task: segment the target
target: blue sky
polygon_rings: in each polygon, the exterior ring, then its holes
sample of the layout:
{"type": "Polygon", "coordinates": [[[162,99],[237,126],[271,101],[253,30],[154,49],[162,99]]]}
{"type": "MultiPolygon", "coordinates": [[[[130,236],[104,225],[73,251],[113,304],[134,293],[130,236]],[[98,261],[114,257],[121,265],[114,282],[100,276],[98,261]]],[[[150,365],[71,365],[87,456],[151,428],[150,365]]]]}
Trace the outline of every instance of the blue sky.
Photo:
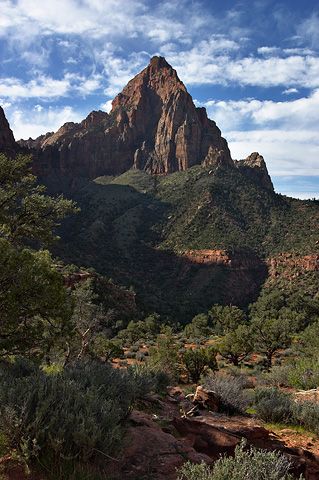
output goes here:
{"type": "Polygon", "coordinates": [[[145,0],[24,0],[0,0],[0,101],[16,138],[33,138],[48,131],[55,131],[66,121],[80,122],[91,110],[109,110],[110,102],[132,77],[146,67],[152,55],[162,55],[174,67],[198,106],[206,106],[209,118],[214,119],[228,142],[234,159],[244,158],[256,150],[264,157],[277,192],[300,198],[319,198],[319,6],[316,0],[295,1],[251,0],[242,1],[218,0],[195,1],[183,0],[157,1],[145,0]]]}

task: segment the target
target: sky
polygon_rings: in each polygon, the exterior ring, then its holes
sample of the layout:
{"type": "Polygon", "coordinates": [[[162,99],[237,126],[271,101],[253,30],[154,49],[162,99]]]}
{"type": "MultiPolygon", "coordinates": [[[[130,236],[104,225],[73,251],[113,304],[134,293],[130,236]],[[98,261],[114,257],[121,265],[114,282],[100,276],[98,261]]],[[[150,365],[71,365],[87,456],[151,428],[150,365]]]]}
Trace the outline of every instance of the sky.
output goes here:
{"type": "Polygon", "coordinates": [[[49,131],[55,131],[67,121],[81,122],[92,110],[110,110],[111,100],[121,91],[128,81],[148,65],[150,58],[155,55],[164,56],[177,72],[197,106],[205,106],[209,117],[216,122],[228,142],[233,159],[241,159],[256,151],[264,157],[276,191],[281,194],[302,199],[319,198],[319,5],[317,0],[238,0],[206,0],[202,1],[180,0],[159,1],[149,0],[28,0],[0,0],[0,101],[16,139],[36,137],[49,131]]]}

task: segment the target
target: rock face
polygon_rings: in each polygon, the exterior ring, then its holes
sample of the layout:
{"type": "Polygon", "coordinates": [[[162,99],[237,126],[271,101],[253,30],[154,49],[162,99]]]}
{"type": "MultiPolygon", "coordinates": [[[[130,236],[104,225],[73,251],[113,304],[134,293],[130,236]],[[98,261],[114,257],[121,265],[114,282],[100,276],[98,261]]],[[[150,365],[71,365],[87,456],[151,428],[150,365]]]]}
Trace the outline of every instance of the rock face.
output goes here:
{"type": "Polygon", "coordinates": [[[225,164],[234,167],[227,144],[216,124],[208,118],[204,108],[196,108],[184,85],[179,79],[175,70],[161,57],[153,57],[147,67],[127,84],[121,93],[113,100],[111,114],[93,111],[81,124],[67,123],[55,133],[47,134],[33,141],[20,141],[20,146],[37,149],[34,153],[34,173],[41,177],[56,174],[61,176],[93,178],[103,175],[115,175],[123,173],[132,167],[140,169],[152,174],[166,174],[183,170],[196,164],[225,164]]]}
{"type": "Polygon", "coordinates": [[[235,164],[243,173],[249,177],[255,182],[267,189],[273,191],[274,189],[272,182],[267,169],[266,164],[263,157],[256,152],[254,152],[244,160],[237,161],[235,164]]]}
{"type": "Polygon", "coordinates": [[[12,153],[16,148],[16,143],[14,138],[13,133],[6,118],[3,110],[1,106],[0,108],[0,152],[12,153]]]}

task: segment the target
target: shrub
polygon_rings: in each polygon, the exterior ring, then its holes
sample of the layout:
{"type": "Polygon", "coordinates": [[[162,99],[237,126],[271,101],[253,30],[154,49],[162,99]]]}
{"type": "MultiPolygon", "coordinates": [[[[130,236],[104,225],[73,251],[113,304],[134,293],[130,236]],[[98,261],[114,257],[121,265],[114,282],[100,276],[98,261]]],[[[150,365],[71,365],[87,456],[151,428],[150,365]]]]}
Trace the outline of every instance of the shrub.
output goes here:
{"type": "Polygon", "coordinates": [[[201,376],[208,368],[214,371],[218,369],[216,359],[216,353],[208,349],[198,348],[195,349],[189,348],[185,353],[182,358],[183,363],[185,367],[193,382],[197,384],[201,376]]]}
{"type": "Polygon", "coordinates": [[[319,360],[317,357],[311,358],[303,357],[298,360],[294,369],[292,369],[289,375],[289,378],[291,385],[297,388],[307,390],[317,388],[319,384],[319,360]]]}
{"type": "Polygon", "coordinates": [[[124,357],[127,359],[133,359],[133,358],[135,359],[137,354],[135,353],[137,352],[127,351],[129,352],[125,352],[124,357]]]}
{"type": "Polygon", "coordinates": [[[269,372],[263,372],[258,375],[257,382],[258,385],[269,386],[284,386],[288,387],[292,385],[291,384],[290,376],[295,366],[288,364],[277,366],[273,366],[269,372]]]}
{"type": "Polygon", "coordinates": [[[109,455],[121,440],[122,425],[129,413],[138,389],[132,377],[124,370],[116,369],[107,364],[95,361],[82,361],[69,366],[61,373],[47,375],[43,370],[37,368],[18,358],[10,369],[3,365],[0,374],[0,402],[1,424],[3,430],[10,440],[11,446],[27,464],[38,458],[47,468],[52,469],[59,478],[66,464],[73,465],[74,469],[80,464],[93,461],[97,465],[104,460],[104,455],[109,455]]]}
{"type": "Polygon", "coordinates": [[[142,351],[138,351],[136,354],[136,360],[140,362],[144,362],[145,360],[145,353],[142,351]]]}
{"type": "Polygon", "coordinates": [[[293,422],[309,430],[317,435],[319,434],[319,405],[316,401],[311,402],[307,401],[301,402],[302,401],[293,402],[292,411],[292,418],[293,422]]]}
{"type": "Polygon", "coordinates": [[[188,480],[213,480],[212,472],[209,466],[203,461],[199,464],[194,464],[188,460],[177,472],[183,475],[176,480],[184,480],[185,478],[188,480]]]}
{"type": "Polygon", "coordinates": [[[227,414],[231,415],[239,413],[245,413],[248,405],[247,397],[243,391],[242,383],[240,379],[230,377],[230,376],[218,374],[211,374],[206,377],[204,383],[205,387],[215,392],[219,398],[219,410],[227,414]]]}
{"type": "Polygon", "coordinates": [[[277,387],[271,387],[267,388],[257,387],[254,392],[254,397],[253,401],[254,405],[254,409],[258,417],[259,417],[266,422],[281,423],[287,423],[291,420],[292,414],[292,403],[293,403],[291,394],[282,391],[277,387]]]}
{"type": "Polygon", "coordinates": [[[152,391],[157,393],[161,393],[165,391],[170,382],[170,377],[164,372],[156,370],[151,369],[145,364],[141,364],[134,362],[128,367],[127,371],[129,376],[134,379],[135,397],[136,398],[144,397],[143,396],[152,391]]]}
{"type": "Polygon", "coordinates": [[[178,472],[183,475],[177,480],[256,480],[293,480],[294,477],[288,473],[292,463],[285,456],[275,451],[269,451],[254,449],[252,446],[249,451],[244,451],[245,442],[243,439],[241,444],[236,446],[234,457],[222,457],[215,463],[212,471],[203,461],[199,466],[187,461],[178,472]]]}

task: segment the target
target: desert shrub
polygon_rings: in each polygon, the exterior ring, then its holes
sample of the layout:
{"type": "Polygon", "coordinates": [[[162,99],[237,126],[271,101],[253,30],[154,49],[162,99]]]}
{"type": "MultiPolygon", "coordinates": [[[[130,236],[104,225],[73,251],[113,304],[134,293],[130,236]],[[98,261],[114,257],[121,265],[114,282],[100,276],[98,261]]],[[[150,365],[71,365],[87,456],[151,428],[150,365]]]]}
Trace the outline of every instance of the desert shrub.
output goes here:
{"type": "Polygon", "coordinates": [[[243,390],[242,382],[238,379],[227,375],[216,374],[208,375],[205,379],[204,386],[209,389],[214,391],[219,396],[219,410],[227,414],[232,415],[239,413],[245,413],[248,405],[247,398],[243,390]]]}
{"type": "Polygon", "coordinates": [[[145,353],[142,351],[138,351],[136,354],[136,360],[140,362],[144,362],[145,360],[145,353]]]}
{"type": "Polygon", "coordinates": [[[256,449],[252,447],[248,451],[244,451],[245,441],[243,440],[240,445],[236,445],[234,457],[228,456],[221,457],[214,465],[212,470],[203,462],[198,465],[186,462],[178,472],[183,476],[178,477],[178,480],[259,480],[293,480],[293,476],[289,472],[291,465],[287,457],[275,451],[268,451],[256,449]]]}
{"type": "Polygon", "coordinates": [[[133,359],[133,358],[135,359],[137,354],[136,352],[128,351],[129,352],[125,352],[124,357],[127,359],[133,359]]]}
{"type": "Polygon", "coordinates": [[[308,401],[301,401],[293,402],[292,409],[292,420],[294,424],[297,424],[318,435],[319,433],[319,405],[316,400],[312,402],[308,401]]]}
{"type": "Polygon", "coordinates": [[[11,446],[27,464],[38,459],[59,477],[66,464],[74,466],[94,461],[97,466],[119,443],[122,435],[122,425],[129,413],[139,387],[135,385],[134,379],[123,370],[113,368],[108,364],[95,361],[83,361],[70,365],[61,373],[47,375],[44,371],[29,364],[24,360],[16,359],[12,367],[2,366],[0,373],[0,401],[1,427],[10,440],[11,446]]]}
{"type": "Polygon", "coordinates": [[[257,366],[266,368],[267,364],[267,360],[266,357],[262,356],[261,356],[256,359],[256,364],[257,366]]]}
{"type": "Polygon", "coordinates": [[[191,349],[193,348],[188,348],[182,357],[182,361],[188,374],[193,382],[197,384],[201,376],[209,369],[213,371],[217,370],[216,352],[212,350],[208,349],[199,348],[191,349]]]}
{"type": "Polygon", "coordinates": [[[270,388],[257,387],[254,392],[253,399],[254,409],[258,417],[266,422],[281,423],[287,423],[291,420],[292,414],[292,403],[293,403],[291,394],[282,391],[277,387],[268,387],[270,388]]]}
{"type": "Polygon", "coordinates": [[[286,456],[275,451],[269,451],[251,448],[247,451],[244,451],[245,441],[243,440],[240,445],[236,445],[234,457],[221,457],[215,464],[213,470],[213,475],[212,480],[293,480],[294,477],[288,473],[291,465],[286,456]]]}
{"type": "Polygon", "coordinates": [[[212,472],[209,466],[203,461],[199,464],[195,464],[189,461],[187,461],[177,472],[182,475],[176,480],[213,480],[212,472]]]}
{"type": "Polygon", "coordinates": [[[291,386],[290,376],[295,366],[288,364],[278,366],[273,366],[269,372],[261,372],[258,376],[257,380],[257,384],[261,386],[283,386],[287,387],[291,386]]]}
{"type": "Polygon", "coordinates": [[[130,351],[132,352],[136,352],[134,353],[138,352],[139,348],[139,346],[135,344],[135,345],[130,346],[130,351]]]}
{"type": "Polygon", "coordinates": [[[135,398],[137,399],[142,397],[148,393],[152,391],[157,393],[161,393],[165,391],[170,382],[170,377],[164,372],[150,368],[145,364],[141,364],[134,362],[128,367],[127,371],[129,376],[134,379],[135,398]]]}
{"type": "Polygon", "coordinates": [[[127,367],[127,360],[119,360],[118,364],[120,368],[121,367],[127,367]]]}
{"type": "Polygon", "coordinates": [[[294,367],[289,374],[289,380],[292,386],[301,389],[309,390],[310,389],[317,388],[319,384],[319,357],[308,358],[303,356],[299,359],[294,367]]]}
{"type": "Polygon", "coordinates": [[[234,378],[239,382],[243,389],[252,388],[254,387],[254,383],[252,379],[250,378],[251,372],[239,367],[231,365],[232,366],[228,367],[227,373],[234,378]]]}

